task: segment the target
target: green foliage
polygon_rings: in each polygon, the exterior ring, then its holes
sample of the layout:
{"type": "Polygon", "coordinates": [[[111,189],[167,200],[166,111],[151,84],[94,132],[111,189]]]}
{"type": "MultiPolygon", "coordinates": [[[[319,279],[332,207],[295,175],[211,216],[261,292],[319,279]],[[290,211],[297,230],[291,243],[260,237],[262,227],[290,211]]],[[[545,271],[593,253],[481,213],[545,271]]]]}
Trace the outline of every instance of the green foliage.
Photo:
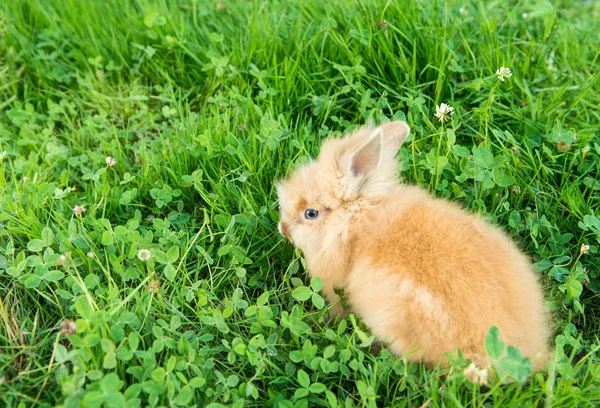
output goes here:
{"type": "Polygon", "coordinates": [[[485,346],[487,354],[492,358],[494,367],[498,370],[498,374],[502,377],[514,379],[524,382],[531,373],[532,363],[528,358],[523,358],[519,350],[513,346],[509,345],[505,348],[505,343],[499,337],[499,329],[493,325],[490,329],[485,339],[485,346]]]}
{"type": "Polygon", "coordinates": [[[351,407],[356,406],[595,406],[600,398],[600,364],[597,355],[600,225],[599,217],[600,99],[598,8],[593,2],[465,2],[287,1],[169,2],[0,0],[0,400],[3,405],[82,407],[195,406],[351,407]],[[429,369],[393,356],[385,348],[374,354],[374,337],[356,316],[326,322],[328,308],[319,292],[324,282],[306,277],[304,259],[277,235],[277,205],[273,182],[316,154],[323,138],[338,135],[368,120],[408,120],[412,133],[400,153],[402,178],[476,211],[505,228],[534,261],[557,324],[555,358],[547,373],[530,374],[531,364],[493,328],[484,342],[499,374],[519,381],[479,387],[460,374],[467,363],[459,355],[448,369],[429,369]],[[455,107],[451,120],[442,124],[433,115],[441,102],[455,107]],[[510,67],[514,75],[501,82],[494,73],[502,66],[510,67]]]}

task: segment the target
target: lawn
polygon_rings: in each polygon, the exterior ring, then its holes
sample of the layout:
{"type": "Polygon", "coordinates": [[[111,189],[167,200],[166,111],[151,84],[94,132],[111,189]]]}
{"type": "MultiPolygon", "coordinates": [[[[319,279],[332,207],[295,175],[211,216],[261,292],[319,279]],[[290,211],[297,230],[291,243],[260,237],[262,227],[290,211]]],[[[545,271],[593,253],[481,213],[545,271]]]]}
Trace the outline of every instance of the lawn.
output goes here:
{"type": "MultiPolygon", "coordinates": [[[[591,407],[600,405],[600,298],[600,3],[593,1],[424,1],[277,0],[267,1],[137,0],[0,0],[0,402],[5,406],[119,407],[123,406],[386,407],[453,406],[486,407],[591,407]],[[278,207],[273,183],[317,152],[324,137],[342,134],[370,119],[379,122],[396,119],[408,121],[413,131],[399,154],[403,179],[462,205],[505,229],[534,262],[553,314],[555,355],[545,372],[532,374],[526,382],[474,384],[463,374],[468,362],[457,360],[448,368],[429,369],[369,348],[373,338],[357,317],[327,323],[318,281],[306,277],[302,255],[277,233],[278,207]],[[433,114],[443,102],[455,108],[450,121],[442,123],[433,114]],[[496,75],[501,67],[509,68],[512,75],[496,75]]],[[[526,376],[529,362],[514,355],[497,364],[526,376]]]]}

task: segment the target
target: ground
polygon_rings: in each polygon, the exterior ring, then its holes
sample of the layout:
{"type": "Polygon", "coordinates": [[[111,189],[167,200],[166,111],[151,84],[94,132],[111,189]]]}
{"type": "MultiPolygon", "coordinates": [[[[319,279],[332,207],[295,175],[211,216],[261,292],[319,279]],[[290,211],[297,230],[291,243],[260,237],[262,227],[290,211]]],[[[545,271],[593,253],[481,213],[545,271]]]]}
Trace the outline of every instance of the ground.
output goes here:
{"type": "MultiPolygon", "coordinates": [[[[258,407],[359,406],[582,407],[600,404],[599,312],[600,175],[600,4],[592,1],[316,1],[142,1],[0,0],[0,400],[4,406],[254,406],[258,407]],[[413,132],[400,153],[403,179],[482,214],[507,231],[534,262],[553,314],[555,357],[547,371],[530,376],[528,381],[476,383],[480,373],[460,360],[447,369],[429,369],[369,348],[369,331],[355,316],[327,324],[318,282],[306,278],[302,257],[277,233],[278,214],[273,182],[313,155],[326,136],[345,132],[371,119],[377,122],[395,119],[407,120],[413,132]],[[443,102],[454,109],[443,123],[434,113],[443,102]]],[[[529,363],[501,342],[502,334],[492,330],[485,344],[502,372],[523,380],[529,373],[529,363]]]]}

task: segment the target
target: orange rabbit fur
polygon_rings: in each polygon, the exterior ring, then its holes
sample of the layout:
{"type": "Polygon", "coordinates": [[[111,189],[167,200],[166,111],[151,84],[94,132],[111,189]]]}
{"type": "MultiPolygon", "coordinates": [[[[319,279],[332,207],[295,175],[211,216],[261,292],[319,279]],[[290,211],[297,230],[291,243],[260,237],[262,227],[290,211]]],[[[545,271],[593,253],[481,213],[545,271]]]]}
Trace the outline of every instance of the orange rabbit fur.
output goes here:
{"type": "Polygon", "coordinates": [[[449,362],[444,352],[455,353],[458,347],[465,357],[484,367],[490,363],[484,348],[484,338],[491,326],[496,325],[504,342],[519,348],[524,356],[531,358],[535,369],[543,369],[549,356],[550,319],[545,307],[541,287],[529,261],[506,234],[481,218],[445,200],[434,198],[419,187],[400,184],[397,176],[398,164],[395,155],[411,131],[406,123],[397,121],[377,126],[366,126],[343,138],[331,138],[323,144],[319,157],[294,172],[290,178],[277,184],[281,213],[278,231],[304,252],[310,274],[323,280],[323,293],[336,314],[343,310],[333,288],[341,288],[352,310],[395,355],[406,355],[409,361],[421,361],[429,365],[445,365],[449,362]]]}

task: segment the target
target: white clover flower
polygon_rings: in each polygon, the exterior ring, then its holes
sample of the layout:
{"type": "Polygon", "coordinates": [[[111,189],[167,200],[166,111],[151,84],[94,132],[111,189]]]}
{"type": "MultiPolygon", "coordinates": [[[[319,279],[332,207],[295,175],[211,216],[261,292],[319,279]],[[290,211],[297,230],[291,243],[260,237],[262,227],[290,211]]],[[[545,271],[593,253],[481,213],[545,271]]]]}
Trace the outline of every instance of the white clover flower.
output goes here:
{"type": "Polygon", "coordinates": [[[526,12],[524,12],[523,14],[522,12],[522,17],[523,19],[527,19],[529,16],[530,15],[526,12]]]}
{"type": "Polygon", "coordinates": [[[24,176],[26,177],[23,177],[23,182],[26,183],[30,181],[30,178],[28,176],[24,176]]]}
{"type": "Polygon", "coordinates": [[[496,73],[496,74],[501,81],[503,81],[507,78],[511,77],[512,75],[512,73],[510,69],[506,67],[503,66],[497,70],[496,73]]]}
{"type": "Polygon", "coordinates": [[[588,145],[586,145],[582,150],[581,155],[582,153],[582,157],[586,157],[590,150],[590,146],[588,145]]]}
{"type": "Polygon", "coordinates": [[[65,255],[61,255],[55,260],[56,265],[64,265],[67,259],[65,255]]]}
{"type": "Polygon", "coordinates": [[[96,257],[95,256],[93,252],[92,251],[88,251],[90,252],[87,252],[87,257],[92,258],[96,257]]]}
{"type": "Polygon", "coordinates": [[[69,336],[75,335],[77,332],[77,326],[75,321],[71,319],[67,319],[60,323],[59,331],[62,335],[69,336]]]}
{"type": "Polygon", "coordinates": [[[439,122],[445,122],[450,120],[451,116],[454,112],[454,108],[445,103],[441,103],[443,104],[436,106],[436,111],[434,115],[437,119],[438,117],[439,122]]]}
{"type": "Polygon", "coordinates": [[[75,206],[73,209],[73,214],[77,216],[82,214],[86,210],[84,205],[75,205],[75,206]]]}
{"type": "Polygon", "coordinates": [[[150,260],[151,256],[151,254],[150,250],[146,249],[140,249],[137,254],[138,258],[142,261],[146,261],[150,260]]]}
{"type": "Polygon", "coordinates": [[[478,384],[487,384],[488,380],[488,370],[487,368],[483,368],[483,369],[478,370],[477,375],[476,373],[475,379],[478,384]]]}
{"type": "Polygon", "coordinates": [[[583,244],[580,249],[580,253],[583,254],[587,254],[589,252],[590,246],[589,244],[583,244]]]}
{"type": "Polygon", "coordinates": [[[559,140],[556,145],[559,152],[564,152],[570,150],[572,146],[572,144],[564,142],[563,140],[559,140]]]}
{"type": "Polygon", "coordinates": [[[150,281],[148,285],[148,291],[152,293],[158,293],[159,290],[161,286],[161,282],[155,279],[155,280],[150,281]]]}
{"type": "Polygon", "coordinates": [[[474,383],[481,384],[487,384],[488,380],[488,372],[487,368],[479,369],[477,367],[473,362],[463,371],[463,375],[469,380],[474,383]]]}
{"type": "Polygon", "coordinates": [[[105,160],[106,160],[106,164],[109,166],[113,166],[116,165],[116,161],[117,162],[115,158],[108,156],[107,156],[105,160]]]}
{"type": "Polygon", "coordinates": [[[475,364],[473,363],[471,363],[468,367],[464,369],[463,374],[464,375],[469,378],[471,376],[476,372],[477,368],[475,364]]]}
{"type": "Polygon", "coordinates": [[[545,60],[546,65],[548,70],[551,71],[556,71],[556,67],[554,66],[554,62],[555,50],[552,50],[552,51],[549,56],[545,60]]]}

